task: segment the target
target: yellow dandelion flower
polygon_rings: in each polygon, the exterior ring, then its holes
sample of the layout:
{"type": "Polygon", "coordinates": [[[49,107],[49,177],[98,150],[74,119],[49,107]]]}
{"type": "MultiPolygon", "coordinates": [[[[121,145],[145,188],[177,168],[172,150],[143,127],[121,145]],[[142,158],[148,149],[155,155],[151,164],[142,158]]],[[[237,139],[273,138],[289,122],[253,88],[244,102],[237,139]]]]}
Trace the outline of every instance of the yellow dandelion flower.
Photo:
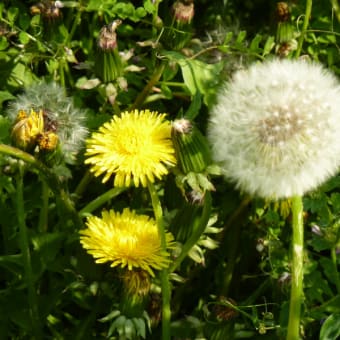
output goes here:
{"type": "Polygon", "coordinates": [[[91,170],[96,177],[104,174],[103,184],[115,173],[114,185],[119,187],[126,186],[130,186],[131,182],[137,187],[141,184],[145,188],[148,182],[154,182],[155,178],[160,178],[168,173],[168,166],[173,166],[176,162],[174,154],[174,150],[171,139],[171,124],[165,120],[165,114],[159,114],[148,110],[142,111],[135,110],[135,111],[122,113],[121,116],[114,116],[112,120],[106,123],[99,128],[99,132],[93,133],[88,142],[86,153],[88,157],[85,161],[86,164],[91,164],[91,170]]]}
{"type": "MultiPolygon", "coordinates": [[[[147,271],[150,275],[154,276],[153,269],[159,270],[169,265],[169,253],[162,250],[156,221],[145,215],[138,215],[134,212],[125,208],[121,214],[112,210],[108,211],[103,211],[101,218],[93,216],[88,217],[86,223],[88,228],[80,232],[81,234],[80,241],[83,247],[95,258],[97,263],[112,262],[110,267],[120,266],[129,270],[139,268],[147,271]]],[[[167,232],[166,236],[169,246],[171,246],[173,238],[171,234],[167,232]]]]}

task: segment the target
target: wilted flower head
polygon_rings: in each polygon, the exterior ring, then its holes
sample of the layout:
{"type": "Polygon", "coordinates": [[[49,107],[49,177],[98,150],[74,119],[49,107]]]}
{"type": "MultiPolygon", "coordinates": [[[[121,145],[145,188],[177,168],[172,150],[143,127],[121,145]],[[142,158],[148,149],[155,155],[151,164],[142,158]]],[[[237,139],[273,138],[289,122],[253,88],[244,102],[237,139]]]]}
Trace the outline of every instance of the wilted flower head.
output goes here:
{"type": "MultiPolygon", "coordinates": [[[[153,269],[159,270],[168,266],[169,262],[169,253],[162,250],[160,238],[158,234],[158,229],[156,221],[145,215],[138,215],[134,212],[125,208],[121,214],[112,210],[103,212],[101,218],[91,216],[87,218],[87,223],[88,229],[81,231],[81,236],[80,241],[84,248],[95,258],[97,263],[111,262],[112,267],[119,266],[123,268],[127,267],[128,270],[139,269],[147,271],[150,275],[154,276],[153,269]]],[[[167,233],[166,236],[169,246],[173,239],[171,234],[167,233]]]]}
{"type": "Polygon", "coordinates": [[[91,165],[91,171],[97,176],[104,174],[103,182],[105,182],[115,173],[115,178],[114,182],[115,186],[129,186],[132,182],[137,188],[140,184],[146,188],[148,181],[154,182],[155,178],[160,178],[168,173],[168,166],[173,166],[176,162],[174,154],[174,149],[171,140],[171,126],[169,122],[165,120],[165,114],[159,114],[148,110],[142,111],[135,110],[135,111],[122,113],[121,116],[114,116],[111,121],[107,122],[99,128],[99,132],[94,132],[88,142],[86,153],[88,157],[84,162],[91,165]]]}
{"type": "Polygon", "coordinates": [[[99,48],[105,51],[112,50],[116,48],[117,48],[117,36],[116,31],[117,27],[123,22],[119,19],[118,19],[109,24],[104,26],[100,31],[98,39],[98,44],[99,48]]]}
{"type": "Polygon", "coordinates": [[[173,4],[172,8],[173,16],[174,18],[177,22],[186,24],[191,22],[194,16],[194,4],[193,0],[178,0],[173,4]]]}
{"type": "Polygon", "coordinates": [[[225,177],[235,182],[239,188],[251,194],[272,198],[283,198],[302,194],[316,187],[336,172],[340,163],[340,88],[336,78],[320,65],[299,60],[274,60],[251,66],[248,70],[239,71],[231,82],[224,87],[217,97],[217,103],[212,110],[208,134],[215,160],[220,163],[225,177]]]}
{"type": "Polygon", "coordinates": [[[87,132],[85,125],[85,113],[79,109],[75,108],[72,98],[66,96],[63,88],[54,82],[48,83],[42,82],[34,84],[27,88],[23,94],[19,95],[16,100],[12,102],[8,110],[8,114],[14,125],[12,132],[15,139],[25,138],[25,134],[28,136],[33,134],[34,142],[41,148],[47,149],[56,143],[59,143],[62,155],[66,162],[72,162],[82,146],[87,132]],[[36,131],[39,125],[39,131],[36,131]]]}

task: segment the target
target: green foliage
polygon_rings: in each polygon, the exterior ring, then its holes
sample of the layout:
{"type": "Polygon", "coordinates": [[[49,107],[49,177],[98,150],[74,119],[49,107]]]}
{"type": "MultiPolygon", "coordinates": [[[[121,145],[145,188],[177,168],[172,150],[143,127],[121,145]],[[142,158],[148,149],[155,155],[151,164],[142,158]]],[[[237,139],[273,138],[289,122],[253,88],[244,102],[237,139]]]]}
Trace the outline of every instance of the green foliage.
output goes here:
{"type": "MultiPolygon", "coordinates": [[[[80,153],[75,164],[52,166],[43,157],[36,159],[37,153],[25,154],[11,147],[11,129],[14,122],[8,116],[8,107],[23,91],[39,80],[54,81],[60,84],[86,114],[86,127],[91,133],[114,115],[127,110],[145,108],[167,113],[169,121],[184,117],[192,120],[204,136],[211,106],[221,83],[230,79],[234,71],[268,58],[281,57],[293,58],[301,31],[305,2],[291,1],[291,20],[293,38],[287,45],[277,41],[276,1],[195,1],[195,15],[191,23],[179,29],[174,23],[170,9],[174,2],[145,0],[141,2],[114,0],[40,1],[4,0],[0,5],[0,259],[0,339],[160,339],[162,331],[161,318],[161,280],[159,275],[152,279],[151,291],[139,317],[130,317],[123,314],[120,308],[124,291],[122,271],[105,264],[98,264],[80,247],[79,234],[85,215],[98,214],[103,209],[121,210],[127,207],[152,216],[152,205],[147,191],[139,188],[112,189],[112,181],[105,184],[90,175],[84,162],[84,149],[80,153]],[[118,71],[112,68],[116,61],[105,55],[103,63],[98,62],[98,38],[101,28],[118,19],[123,21],[117,29],[117,46],[115,57],[120,58],[118,71]],[[24,182],[22,197],[18,197],[19,178],[24,182]]],[[[283,339],[287,328],[291,261],[290,257],[291,221],[289,202],[270,203],[242,196],[219,176],[218,167],[212,166],[202,173],[181,173],[178,168],[156,186],[163,207],[165,224],[175,237],[170,268],[171,290],[171,331],[174,339],[283,339]],[[192,189],[205,192],[207,200],[191,205],[190,198],[192,189]]],[[[340,278],[339,269],[340,229],[340,177],[336,176],[304,198],[306,235],[304,299],[301,329],[306,339],[335,339],[340,336],[340,278]]],[[[313,12],[302,48],[302,55],[323,64],[340,77],[340,28],[338,8],[332,16],[332,1],[315,1],[313,12]]]]}

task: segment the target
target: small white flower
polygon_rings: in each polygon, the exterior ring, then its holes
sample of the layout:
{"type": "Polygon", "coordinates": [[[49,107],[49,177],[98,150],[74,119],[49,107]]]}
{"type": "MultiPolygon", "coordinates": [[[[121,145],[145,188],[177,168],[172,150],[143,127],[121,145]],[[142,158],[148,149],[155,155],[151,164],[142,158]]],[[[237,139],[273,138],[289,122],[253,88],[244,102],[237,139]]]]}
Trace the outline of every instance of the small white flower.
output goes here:
{"type": "Polygon", "coordinates": [[[284,198],[302,194],[315,188],[331,176],[335,174],[340,164],[340,86],[335,76],[318,64],[297,60],[273,60],[271,61],[252,65],[249,69],[237,72],[232,81],[224,86],[217,97],[217,103],[212,111],[208,129],[208,137],[212,146],[213,158],[220,163],[226,178],[236,183],[238,188],[251,194],[269,198],[284,198]]]}

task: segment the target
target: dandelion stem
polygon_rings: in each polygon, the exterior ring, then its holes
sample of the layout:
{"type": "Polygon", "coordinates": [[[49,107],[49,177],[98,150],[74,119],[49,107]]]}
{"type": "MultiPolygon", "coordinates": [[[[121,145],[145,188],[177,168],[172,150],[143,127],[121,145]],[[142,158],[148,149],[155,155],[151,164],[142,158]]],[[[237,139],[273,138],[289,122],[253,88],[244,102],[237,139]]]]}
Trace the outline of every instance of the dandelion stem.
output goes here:
{"type": "MultiPolygon", "coordinates": [[[[170,304],[171,296],[171,292],[169,278],[169,270],[166,268],[160,271],[161,284],[162,294],[162,340],[170,340],[170,332],[171,310],[170,304]]],[[[166,251],[167,247],[166,238],[166,234],[164,224],[162,208],[157,192],[153,184],[149,182],[148,187],[157,224],[160,237],[162,251],[166,251]]]]}
{"type": "Polygon", "coordinates": [[[99,207],[104,204],[104,203],[117,196],[126,190],[126,188],[120,188],[116,187],[118,188],[113,188],[107,191],[103,194],[99,196],[95,199],[89,203],[82,209],[80,211],[78,216],[83,217],[92,212],[99,207]]]}
{"type": "Polygon", "coordinates": [[[303,24],[302,28],[298,42],[298,45],[295,56],[297,58],[300,56],[302,49],[303,44],[305,37],[306,32],[309,24],[309,20],[311,15],[312,9],[312,0],[306,0],[306,6],[303,24]]]}
{"type": "Polygon", "coordinates": [[[331,257],[334,269],[334,278],[338,294],[340,295],[340,280],[338,268],[337,262],[336,245],[332,245],[334,246],[331,249],[331,257]]]}
{"type": "Polygon", "coordinates": [[[43,179],[41,185],[42,189],[41,200],[42,201],[41,206],[39,218],[39,223],[38,230],[41,232],[45,232],[47,231],[48,221],[48,212],[49,200],[49,196],[50,190],[47,184],[43,179]]]}
{"type": "Polygon", "coordinates": [[[296,340],[300,339],[299,333],[300,327],[301,307],[303,291],[303,263],[304,241],[303,216],[303,205],[301,196],[294,196],[292,199],[292,219],[293,217],[292,226],[292,266],[290,302],[289,313],[287,340],[296,340]]]}
{"type": "Polygon", "coordinates": [[[20,167],[20,171],[16,179],[16,210],[19,228],[20,241],[20,246],[24,265],[26,285],[27,285],[28,294],[29,312],[32,324],[34,335],[35,333],[35,339],[41,339],[42,333],[40,327],[40,321],[37,298],[34,282],[31,260],[31,256],[27,231],[25,220],[24,202],[23,193],[23,175],[24,171],[22,167],[20,167]]]}
{"type": "Polygon", "coordinates": [[[142,91],[137,97],[135,101],[130,108],[130,110],[136,109],[140,108],[146,99],[147,95],[148,95],[152,88],[159,80],[162,75],[163,72],[167,62],[166,61],[162,61],[155,70],[151,78],[142,91]]]}
{"type": "Polygon", "coordinates": [[[188,239],[185,244],[184,244],[181,252],[172,265],[169,270],[169,272],[173,272],[181,263],[187,255],[190,250],[196,243],[197,242],[204,231],[208,223],[210,216],[212,199],[211,201],[211,195],[209,191],[208,190],[205,194],[203,212],[202,210],[202,215],[200,219],[198,227],[196,228],[194,232],[188,239]]]}
{"type": "Polygon", "coordinates": [[[91,181],[93,177],[90,171],[87,170],[80,181],[75,190],[74,193],[77,197],[81,197],[84,192],[86,189],[86,188],[91,181]]]}

